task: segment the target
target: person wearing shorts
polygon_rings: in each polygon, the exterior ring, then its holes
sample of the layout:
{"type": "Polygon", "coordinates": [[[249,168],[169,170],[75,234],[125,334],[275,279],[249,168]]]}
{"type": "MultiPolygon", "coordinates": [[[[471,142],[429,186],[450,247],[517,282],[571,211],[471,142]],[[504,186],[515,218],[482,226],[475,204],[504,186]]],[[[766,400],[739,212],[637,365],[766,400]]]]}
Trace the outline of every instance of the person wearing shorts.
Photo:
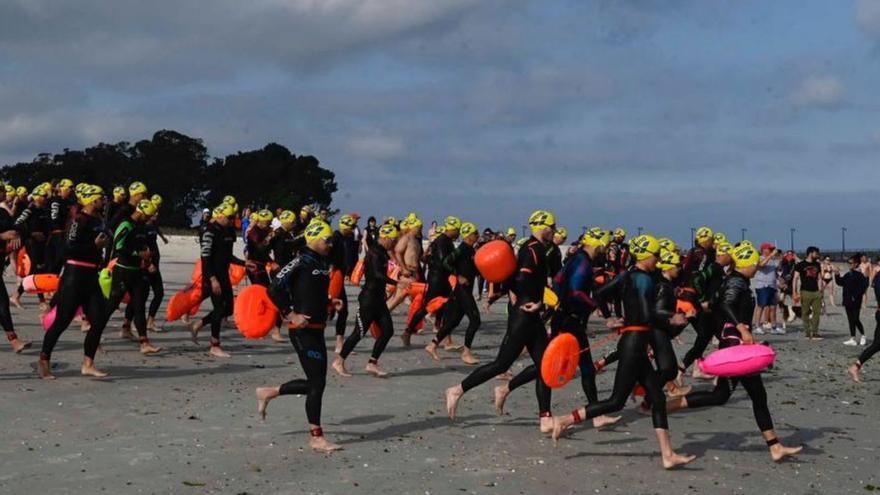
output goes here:
{"type": "Polygon", "coordinates": [[[758,269],[753,282],[755,288],[756,302],[754,333],[762,334],[768,331],[773,334],[785,334],[785,330],[778,325],[776,315],[778,286],[777,281],[777,270],[780,264],[781,254],[773,244],[764,242],[761,246],[761,254],[758,264],[758,269]]]}

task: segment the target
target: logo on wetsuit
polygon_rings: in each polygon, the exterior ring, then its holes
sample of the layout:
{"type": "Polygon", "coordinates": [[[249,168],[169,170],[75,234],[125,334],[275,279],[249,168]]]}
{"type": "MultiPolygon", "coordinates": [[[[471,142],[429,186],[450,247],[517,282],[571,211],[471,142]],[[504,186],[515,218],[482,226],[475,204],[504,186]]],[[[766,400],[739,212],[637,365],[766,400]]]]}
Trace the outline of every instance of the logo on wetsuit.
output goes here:
{"type": "Polygon", "coordinates": [[[306,354],[308,358],[313,359],[320,360],[318,361],[323,361],[324,359],[323,355],[317,351],[312,350],[308,350],[306,354]]]}

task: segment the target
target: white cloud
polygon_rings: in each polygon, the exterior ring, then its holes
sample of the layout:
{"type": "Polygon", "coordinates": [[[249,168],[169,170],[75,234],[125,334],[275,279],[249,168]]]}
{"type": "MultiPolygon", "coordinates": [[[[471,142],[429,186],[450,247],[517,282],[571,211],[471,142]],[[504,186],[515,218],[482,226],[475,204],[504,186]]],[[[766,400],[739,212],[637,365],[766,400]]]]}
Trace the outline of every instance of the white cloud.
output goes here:
{"type": "Polygon", "coordinates": [[[880,0],[856,0],[855,6],[856,8],[856,20],[858,27],[868,34],[876,36],[880,36],[880,0]]]}
{"type": "Polygon", "coordinates": [[[381,160],[386,160],[398,157],[405,151],[405,144],[401,139],[393,137],[380,135],[369,135],[350,138],[347,142],[347,147],[355,156],[359,156],[370,159],[381,160]]]}
{"type": "Polygon", "coordinates": [[[844,86],[836,76],[825,75],[823,76],[811,76],[804,79],[791,95],[791,99],[794,104],[801,106],[821,106],[828,107],[837,105],[842,101],[844,93],[844,86]]]}

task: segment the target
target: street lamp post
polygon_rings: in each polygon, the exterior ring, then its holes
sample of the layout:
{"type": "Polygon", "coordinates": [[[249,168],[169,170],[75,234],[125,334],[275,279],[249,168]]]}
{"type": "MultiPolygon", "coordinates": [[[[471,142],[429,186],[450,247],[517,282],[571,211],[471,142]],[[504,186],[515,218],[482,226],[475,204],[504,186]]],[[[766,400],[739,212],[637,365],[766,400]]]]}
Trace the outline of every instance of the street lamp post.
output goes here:
{"type": "Polygon", "coordinates": [[[790,228],[790,248],[793,252],[795,250],[794,245],[794,233],[796,232],[796,228],[790,228]]]}
{"type": "Polygon", "coordinates": [[[637,228],[638,235],[641,235],[643,230],[643,227],[640,226],[638,227],[637,228]]]}
{"type": "Polygon", "coordinates": [[[691,233],[691,245],[694,245],[695,241],[695,235],[696,229],[695,227],[691,227],[690,229],[691,233]]]}
{"type": "Polygon", "coordinates": [[[522,237],[524,238],[526,235],[526,226],[524,225],[521,226],[522,232],[522,237]]]}
{"type": "Polygon", "coordinates": [[[841,227],[842,241],[842,256],[845,257],[846,249],[846,236],[847,228],[845,227],[841,227]]]}
{"type": "Polygon", "coordinates": [[[741,241],[744,241],[745,239],[745,235],[748,229],[746,228],[741,228],[741,241]]]}

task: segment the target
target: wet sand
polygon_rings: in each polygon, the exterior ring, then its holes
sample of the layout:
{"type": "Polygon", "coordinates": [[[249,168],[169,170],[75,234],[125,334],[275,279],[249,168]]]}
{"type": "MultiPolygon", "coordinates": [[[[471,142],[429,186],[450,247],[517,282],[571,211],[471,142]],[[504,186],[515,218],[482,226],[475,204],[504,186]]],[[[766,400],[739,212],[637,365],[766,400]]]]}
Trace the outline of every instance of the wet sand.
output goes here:
{"type": "MultiPolygon", "coordinates": [[[[234,328],[225,329],[222,337],[233,358],[219,361],[206,355],[207,333],[201,346],[194,346],[180,321],[150,338],[166,350],[153,358],[139,355],[136,344],[118,339],[119,313],[108,326],[98,364],[112,375],[103,381],[79,377],[83,338],[76,324],[63,335],[53,356],[58,381],[37,380],[35,369],[41,338],[35,296],[25,296],[25,309],[12,311],[20,335],[34,341],[34,348],[15,356],[4,343],[0,361],[0,417],[5,418],[0,453],[0,493],[379,493],[772,493],[777,494],[862,493],[880,486],[876,469],[880,458],[880,357],[863,368],[863,384],[852,384],[844,370],[861,349],[840,345],[848,335],[844,311],[834,308],[821,324],[826,341],[807,343],[796,320],[787,336],[763,336],[780,352],[774,369],[765,375],[774,422],[784,444],[805,444],[805,451],[794,460],[773,465],[755,424],[747,394],[738,388],[726,407],[670,415],[672,438],[679,451],[700,456],[693,464],[674,472],[662,471],[650,418],[637,414],[631,402],[617,427],[603,432],[581,427],[557,446],[538,431],[533,387],[525,387],[509,397],[505,416],[496,416],[491,401],[495,380],[465,395],[454,424],[445,415],[441,392],[472,370],[449,352],[438,365],[421,350],[429,336],[414,337],[414,348],[405,351],[395,336],[380,364],[393,375],[387,379],[375,379],[362,372],[373,341],[365,338],[349,361],[352,379],[329,374],[323,413],[324,433],[346,449],[328,456],[309,451],[303,397],[282,397],[271,402],[265,422],[257,417],[253,388],[304,376],[290,344],[243,340],[234,328]]],[[[162,249],[166,299],[187,282],[198,250],[192,238],[176,238],[162,249]]],[[[493,314],[485,315],[474,345],[484,363],[492,358],[504,332],[504,305],[497,305],[493,314]]],[[[553,395],[554,412],[563,414],[584,401],[577,379],[553,395]]],[[[610,395],[614,367],[599,376],[600,398],[610,395]]],[[[873,300],[861,317],[871,338],[874,329],[873,300]]],[[[399,334],[405,316],[403,307],[394,319],[399,334]]],[[[529,364],[525,358],[514,365],[514,372],[529,364]]],[[[682,335],[689,345],[694,334],[690,329],[682,335]]],[[[613,349],[608,346],[593,352],[597,356],[613,349]]],[[[7,288],[15,284],[7,268],[7,288]]],[[[332,331],[327,329],[328,347],[332,349],[332,331]]],[[[594,323],[600,339],[606,334],[594,323]]],[[[675,347],[682,356],[687,346],[675,347]]],[[[454,337],[463,339],[463,327],[454,337]]]]}

